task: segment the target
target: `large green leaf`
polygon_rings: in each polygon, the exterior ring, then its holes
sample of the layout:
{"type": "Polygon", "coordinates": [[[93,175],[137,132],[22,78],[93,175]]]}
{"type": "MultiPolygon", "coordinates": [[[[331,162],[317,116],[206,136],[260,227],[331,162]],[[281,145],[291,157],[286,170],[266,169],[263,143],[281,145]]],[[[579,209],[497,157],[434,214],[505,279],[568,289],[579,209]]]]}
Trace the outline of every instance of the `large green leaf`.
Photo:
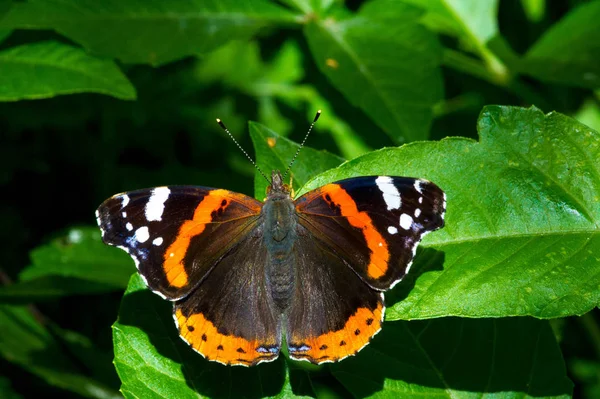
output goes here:
{"type": "Polygon", "coordinates": [[[293,391],[286,373],[286,366],[283,359],[249,368],[225,366],[204,359],[179,338],[177,330],[172,318],[172,305],[146,289],[140,277],[136,274],[132,278],[122,302],[118,320],[113,327],[113,335],[115,355],[115,365],[122,382],[121,391],[126,398],[187,398],[210,397],[253,397],[276,396],[280,398],[294,397],[293,391]]]}
{"type": "Polygon", "coordinates": [[[543,114],[537,108],[485,107],[479,119],[480,142],[458,138],[451,138],[436,142],[415,143],[398,148],[384,149],[350,161],[321,175],[307,184],[300,192],[346,177],[379,174],[421,177],[437,183],[447,194],[446,227],[425,237],[410,275],[388,295],[388,319],[420,319],[443,316],[490,317],[525,315],[547,318],[582,314],[600,304],[600,196],[600,171],[597,160],[600,156],[600,135],[583,124],[558,113],[543,114]]]}
{"type": "Polygon", "coordinates": [[[114,62],[97,58],[89,55],[84,50],[57,42],[50,41],[38,43],[28,44],[6,49],[0,53],[0,101],[15,101],[23,99],[37,99],[57,96],[55,95],[89,92],[107,94],[118,98],[131,100],[136,98],[135,89],[119,69],[114,62]]]}
{"type": "Polygon", "coordinates": [[[294,23],[296,17],[285,9],[265,0],[242,1],[228,0],[223,1],[205,0],[133,0],[125,2],[118,0],[32,0],[16,4],[0,24],[0,28],[24,28],[43,29],[52,28],[92,51],[107,56],[114,57],[126,62],[157,65],[188,56],[210,51],[233,39],[248,39],[264,26],[294,23]]]}
{"type": "MultiPolygon", "coordinates": [[[[102,243],[99,228],[72,228],[66,236],[56,239],[47,245],[39,247],[31,252],[32,265],[24,269],[20,275],[21,281],[29,281],[44,276],[51,276],[74,277],[88,281],[102,284],[113,289],[125,288],[130,277],[135,270],[134,263],[126,253],[114,247],[109,247],[102,243]]],[[[97,284],[85,285],[90,288],[90,292],[97,292],[101,286],[97,284]]],[[[66,288],[62,285],[56,289],[66,288]]]]}
{"type": "Polygon", "coordinates": [[[95,380],[81,373],[77,366],[65,352],[64,348],[55,339],[32,315],[26,307],[0,305],[0,352],[4,358],[13,363],[17,364],[42,378],[50,384],[75,392],[82,396],[91,398],[106,399],[119,398],[118,393],[95,380]]]}
{"type": "Polygon", "coordinates": [[[529,50],[520,66],[521,71],[541,80],[590,88],[600,88],[600,2],[594,1],[584,4],[567,14],[564,18],[549,29],[529,50]]]}
{"type": "Polygon", "coordinates": [[[338,90],[342,92],[349,102],[365,111],[396,142],[410,141],[427,137],[433,116],[432,107],[442,99],[442,86],[439,65],[441,61],[441,48],[434,35],[419,24],[420,11],[412,6],[397,1],[385,0],[376,0],[366,4],[355,16],[345,19],[330,18],[312,21],[305,26],[305,34],[316,64],[338,90]]]}
{"type": "Polygon", "coordinates": [[[439,320],[385,322],[381,333],[357,356],[332,366],[332,372],[355,397],[412,398],[418,395],[434,398],[478,398],[482,397],[517,398],[571,398],[572,384],[567,377],[561,353],[548,322],[524,318],[474,320],[454,318],[444,318],[439,320]]]}
{"type": "MultiPolygon", "coordinates": [[[[257,163],[270,180],[271,171],[278,170],[284,173],[299,148],[298,144],[278,135],[274,132],[261,124],[251,122],[249,126],[250,134],[255,148],[257,163]]],[[[305,146],[300,152],[290,171],[292,186],[296,189],[303,186],[309,179],[320,173],[337,166],[345,160],[324,150],[320,151],[305,146]]],[[[261,200],[265,198],[268,183],[257,171],[255,181],[255,197],[261,200]]]]}

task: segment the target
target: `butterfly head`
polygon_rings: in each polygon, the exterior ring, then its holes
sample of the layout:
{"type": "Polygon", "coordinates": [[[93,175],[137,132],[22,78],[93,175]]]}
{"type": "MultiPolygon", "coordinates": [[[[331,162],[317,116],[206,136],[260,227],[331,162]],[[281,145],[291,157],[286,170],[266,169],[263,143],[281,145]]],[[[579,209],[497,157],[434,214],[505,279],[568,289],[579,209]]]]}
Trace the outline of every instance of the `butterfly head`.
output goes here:
{"type": "Polygon", "coordinates": [[[291,190],[289,185],[283,183],[283,179],[280,171],[276,170],[272,170],[272,175],[271,184],[267,188],[267,198],[283,197],[287,198],[290,197],[291,190]]]}

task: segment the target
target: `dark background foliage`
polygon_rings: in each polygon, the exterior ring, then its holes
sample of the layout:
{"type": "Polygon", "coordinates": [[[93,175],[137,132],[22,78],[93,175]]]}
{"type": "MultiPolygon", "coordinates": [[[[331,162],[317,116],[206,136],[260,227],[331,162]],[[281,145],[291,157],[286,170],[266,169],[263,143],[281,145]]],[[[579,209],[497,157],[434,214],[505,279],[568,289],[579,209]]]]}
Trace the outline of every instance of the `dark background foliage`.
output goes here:
{"type": "MultiPolygon", "coordinates": [[[[28,1],[0,1],[0,241],[2,248],[1,273],[0,396],[114,397],[122,384],[113,367],[112,328],[133,266],[125,254],[104,248],[95,227],[94,209],[107,197],[118,192],[160,185],[190,184],[225,188],[250,195],[255,194],[254,169],[214,121],[221,117],[244,148],[253,154],[247,121],[256,121],[299,143],[316,109],[325,111],[307,145],[348,160],[373,150],[412,141],[459,136],[478,139],[476,123],[483,106],[490,104],[532,106],[569,115],[596,130],[600,129],[600,2],[580,0],[387,1],[323,1],[235,2],[81,1],[28,1]],[[166,17],[188,7],[212,21],[229,20],[228,7],[234,8],[241,23],[216,27],[216,37],[202,26],[189,32],[166,17]],[[106,13],[126,16],[123,22],[104,26],[92,16],[106,13]],[[159,15],[154,24],[136,26],[136,17],[147,12],[159,15]],[[327,17],[336,22],[356,18],[339,30],[327,25],[327,17]],[[372,82],[361,75],[359,66],[369,71],[372,82]],[[353,50],[337,46],[340,36],[353,50]],[[357,62],[356,70],[343,70],[344,65],[357,62]]],[[[550,322],[578,398],[600,396],[600,328],[596,309],[580,317],[554,319],[550,322]]],[[[373,393],[341,384],[323,369],[310,377],[291,373],[295,394],[357,396],[373,393]]],[[[337,165],[339,161],[329,157],[318,168],[337,165]]],[[[264,181],[256,182],[256,194],[264,188],[264,181]]]]}

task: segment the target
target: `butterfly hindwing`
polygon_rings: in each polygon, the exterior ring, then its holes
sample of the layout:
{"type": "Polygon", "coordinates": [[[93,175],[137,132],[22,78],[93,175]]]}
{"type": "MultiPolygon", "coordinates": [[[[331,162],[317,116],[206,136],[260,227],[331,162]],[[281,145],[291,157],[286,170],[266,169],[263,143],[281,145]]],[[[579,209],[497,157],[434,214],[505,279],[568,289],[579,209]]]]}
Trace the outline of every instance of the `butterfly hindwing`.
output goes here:
{"type": "Polygon", "coordinates": [[[275,313],[265,275],[265,267],[268,256],[260,230],[255,230],[239,240],[241,242],[221,259],[202,283],[187,297],[175,304],[174,317],[178,325],[181,337],[206,358],[225,364],[250,366],[265,361],[272,361],[278,357],[281,344],[281,330],[279,314],[275,313]]]}
{"type": "Polygon", "coordinates": [[[407,273],[415,254],[417,245],[425,234],[443,227],[445,207],[445,194],[438,186],[426,180],[402,177],[370,176],[347,179],[329,184],[307,193],[295,201],[299,219],[299,223],[340,257],[369,285],[378,290],[386,290],[401,279],[407,273]]]}
{"type": "Polygon", "coordinates": [[[297,360],[306,360],[317,364],[337,361],[354,354],[367,345],[372,337],[380,330],[384,315],[383,294],[371,288],[354,273],[337,254],[331,251],[326,244],[317,239],[303,227],[299,226],[297,239],[294,251],[297,277],[295,290],[287,316],[286,340],[290,357],[297,360]]]}
{"type": "Polygon", "coordinates": [[[251,197],[225,190],[202,187],[174,186],[139,190],[115,195],[101,204],[96,213],[104,242],[121,248],[130,254],[149,288],[169,300],[181,299],[190,293],[210,271],[220,257],[237,244],[237,240],[244,236],[256,226],[262,204],[251,197]]]}

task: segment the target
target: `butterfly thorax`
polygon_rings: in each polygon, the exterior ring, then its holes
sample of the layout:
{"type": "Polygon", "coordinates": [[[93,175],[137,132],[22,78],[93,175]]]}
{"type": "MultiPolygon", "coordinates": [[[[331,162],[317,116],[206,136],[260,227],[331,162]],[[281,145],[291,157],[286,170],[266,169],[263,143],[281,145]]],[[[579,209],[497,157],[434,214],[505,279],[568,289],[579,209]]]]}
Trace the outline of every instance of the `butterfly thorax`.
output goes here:
{"type": "Polygon", "coordinates": [[[282,312],[288,307],[294,290],[295,274],[292,248],[296,240],[297,218],[294,202],[291,197],[289,187],[282,182],[281,174],[277,171],[273,171],[271,185],[268,189],[266,200],[262,210],[264,238],[265,245],[268,251],[268,260],[266,269],[267,279],[270,283],[272,298],[278,309],[282,312]]]}

